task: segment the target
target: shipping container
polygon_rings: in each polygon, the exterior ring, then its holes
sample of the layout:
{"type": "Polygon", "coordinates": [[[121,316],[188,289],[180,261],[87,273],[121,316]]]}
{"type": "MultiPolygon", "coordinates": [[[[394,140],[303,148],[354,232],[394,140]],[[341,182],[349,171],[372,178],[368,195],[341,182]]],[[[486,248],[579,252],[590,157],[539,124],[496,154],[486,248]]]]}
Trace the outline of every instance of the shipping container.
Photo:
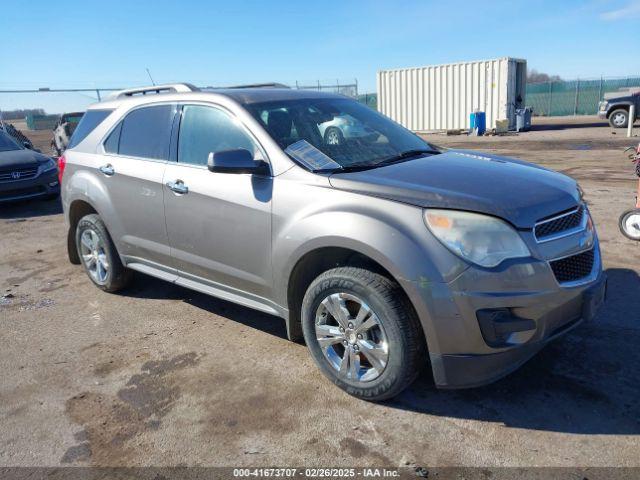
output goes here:
{"type": "Polygon", "coordinates": [[[452,129],[468,129],[470,125],[470,114],[475,111],[485,111],[487,129],[495,129],[497,120],[508,120],[509,128],[514,129],[516,125],[515,109],[525,106],[526,72],[526,60],[510,58],[493,59],[429,66],[378,71],[377,77],[378,110],[404,126],[414,131],[428,131],[452,129]]]}

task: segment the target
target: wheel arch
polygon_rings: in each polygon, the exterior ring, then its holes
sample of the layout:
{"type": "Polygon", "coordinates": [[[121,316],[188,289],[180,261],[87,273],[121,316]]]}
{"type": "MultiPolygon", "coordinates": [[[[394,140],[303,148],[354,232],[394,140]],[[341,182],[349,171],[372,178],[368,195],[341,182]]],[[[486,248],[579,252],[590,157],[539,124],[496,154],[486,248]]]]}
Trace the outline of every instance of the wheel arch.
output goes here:
{"type": "Polygon", "coordinates": [[[606,118],[609,119],[609,118],[614,111],[619,110],[625,110],[629,112],[631,104],[630,100],[629,102],[623,102],[617,103],[612,106],[609,106],[606,118]]]}
{"type": "Polygon", "coordinates": [[[304,295],[312,281],[324,272],[333,268],[349,266],[364,268],[380,274],[397,283],[404,295],[408,306],[416,312],[409,296],[396,276],[378,260],[363,248],[325,245],[313,248],[307,251],[297,259],[287,278],[286,294],[288,314],[287,321],[287,333],[290,340],[297,341],[303,341],[300,310],[304,295]]]}
{"type": "Polygon", "coordinates": [[[76,199],[70,203],[67,217],[69,224],[69,228],[67,234],[67,251],[69,259],[72,264],[80,264],[75,237],[76,227],[81,218],[90,214],[98,214],[97,210],[88,201],[81,199],[76,199]]]}

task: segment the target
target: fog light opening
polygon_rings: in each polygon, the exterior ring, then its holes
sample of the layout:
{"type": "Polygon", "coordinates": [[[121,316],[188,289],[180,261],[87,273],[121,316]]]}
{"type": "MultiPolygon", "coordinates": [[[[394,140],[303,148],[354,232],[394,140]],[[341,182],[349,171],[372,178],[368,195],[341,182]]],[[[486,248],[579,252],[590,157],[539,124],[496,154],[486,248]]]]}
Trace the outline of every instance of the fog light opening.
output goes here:
{"type": "Polygon", "coordinates": [[[534,320],[522,318],[513,315],[508,308],[500,308],[496,309],[486,309],[478,310],[476,313],[482,335],[487,345],[494,348],[510,346],[516,344],[523,343],[527,340],[513,338],[515,333],[532,331],[536,329],[536,324],[534,320]]]}

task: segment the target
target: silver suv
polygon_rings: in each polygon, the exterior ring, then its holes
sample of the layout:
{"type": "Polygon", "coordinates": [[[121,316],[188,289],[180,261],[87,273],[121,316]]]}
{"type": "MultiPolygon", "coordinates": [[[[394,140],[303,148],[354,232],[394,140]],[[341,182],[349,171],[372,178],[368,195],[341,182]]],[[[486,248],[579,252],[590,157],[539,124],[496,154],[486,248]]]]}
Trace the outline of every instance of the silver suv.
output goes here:
{"type": "Polygon", "coordinates": [[[605,284],[596,232],[578,185],[571,178],[527,163],[468,151],[443,151],[364,105],[338,95],[281,88],[234,88],[202,91],[185,83],[123,91],[87,110],[60,162],[70,261],[82,264],[94,285],[111,293],[126,286],[134,270],[284,318],[290,340],[304,340],[316,364],[330,380],[354,396],[378,401],[394,396],[410,384],[424,365],[430,365],[437,387],[469,387],[491,382],[512,371],[536,353],[545,343],[593,316],[604,298],[605,284]],[[319,127],[348,116],[373,134],[343,137],[339,143],[328,140],[319,127]]]}

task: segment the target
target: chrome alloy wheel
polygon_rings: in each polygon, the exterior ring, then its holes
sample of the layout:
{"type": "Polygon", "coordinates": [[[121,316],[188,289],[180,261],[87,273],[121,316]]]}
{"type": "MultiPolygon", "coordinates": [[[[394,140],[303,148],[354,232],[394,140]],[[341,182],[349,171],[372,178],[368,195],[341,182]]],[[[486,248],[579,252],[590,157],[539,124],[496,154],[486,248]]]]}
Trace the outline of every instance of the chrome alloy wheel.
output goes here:
{"type": "Polygon", "coordinates": [[[372,381],[380,376],[388,363],[389,354],[387,337],[377,315],[363,300],[354,295],[345,293],[333,293],[324,299],[317,308],[315,319],[315,330],[318,343],[325,357],[341,378],[352,381],[363,382],[372,381]]]}
{"type": "Polygon", "coordinates": [[[80,242],[82,260],[87,270],[95,282],[99,284],[104,284],[107,278],[109,266],[104,244],[96,232],[91,229],[87,229],[82,232],[80,242]]]}
{"type": "Polygon", "coordinates": [[[633,239],[640,240],[640,212],[632,213],[624,219],[623,227],[628,236],[633,239]]]}
{"type": "Polygon", "coordinates": [[[615,114],[614,114],[612,119],[612,123],[617,126],[620,127],[624,126],[624,125],[626,121],[626,115],[622,113],[617,113],[615,114]]]}

